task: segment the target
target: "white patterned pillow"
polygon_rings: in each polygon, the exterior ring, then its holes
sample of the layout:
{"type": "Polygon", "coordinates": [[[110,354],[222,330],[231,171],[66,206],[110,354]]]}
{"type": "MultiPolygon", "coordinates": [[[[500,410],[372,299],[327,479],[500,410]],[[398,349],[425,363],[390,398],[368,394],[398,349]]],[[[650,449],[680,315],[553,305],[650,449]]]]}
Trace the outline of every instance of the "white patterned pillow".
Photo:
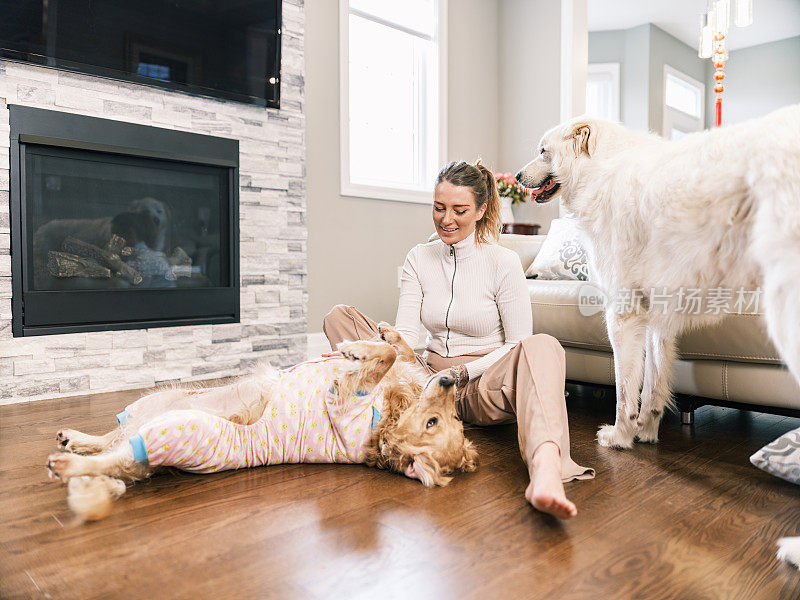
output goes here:
{"type": "Polygon", "coordinates": [[[587,281],[589,277],[588,268],[588,255],[583,242],[583,235],[573,219],[559,218],[552,221],[547,235],[541,249],[528,269],[525,274],[527,278],[542,279],[562,279],[587,281]]]}
{"type": "Polygon", "coordinates": [[[800,484],[800,428],[788,432],[771,443],[763,447],[750,457],[751,464],[773,475],[795,484],[800,484]]]}

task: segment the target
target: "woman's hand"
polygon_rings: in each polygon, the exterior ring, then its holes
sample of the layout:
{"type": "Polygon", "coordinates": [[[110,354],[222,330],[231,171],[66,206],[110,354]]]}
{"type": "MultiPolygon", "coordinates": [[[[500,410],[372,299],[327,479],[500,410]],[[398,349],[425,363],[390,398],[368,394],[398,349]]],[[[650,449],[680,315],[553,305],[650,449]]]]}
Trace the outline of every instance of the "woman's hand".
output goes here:
{"type": "Polygon", "coordinates": [[[466,365],[457,365],[450,368],[442,370],[436,374],[436,377],[448,376],[453,378],[457,388],[461,388],[469,382],[469,376],[467,370],[466,365]]]}

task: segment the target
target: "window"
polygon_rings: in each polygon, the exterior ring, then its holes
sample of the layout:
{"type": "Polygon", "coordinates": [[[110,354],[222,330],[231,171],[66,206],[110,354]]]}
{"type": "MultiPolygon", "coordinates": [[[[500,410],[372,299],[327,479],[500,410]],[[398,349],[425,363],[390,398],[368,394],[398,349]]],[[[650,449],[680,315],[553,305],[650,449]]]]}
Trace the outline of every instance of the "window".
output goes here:
{"type": "Polygon", "coordinates": [[[446,0],[340,0],[341,152],[341,195],[430,203],[434,180],[444,156],[444,47],[444,24],[446,20],[446,0]]]}
{"type": "Polygon", "coordinates": [[[663,94],[663,114],[662,135],[669,139],[676,140],[691,132],[704,130],[705,88],[704,84],[667,65],[664,65],[663,94]]]}
{"type": "Polygon", "coordinates": [[[596,117],[618,122],[620,118],[620,63],[598,63],[588,65],[587,74],[586,97],[586,114],[596,117]]]}

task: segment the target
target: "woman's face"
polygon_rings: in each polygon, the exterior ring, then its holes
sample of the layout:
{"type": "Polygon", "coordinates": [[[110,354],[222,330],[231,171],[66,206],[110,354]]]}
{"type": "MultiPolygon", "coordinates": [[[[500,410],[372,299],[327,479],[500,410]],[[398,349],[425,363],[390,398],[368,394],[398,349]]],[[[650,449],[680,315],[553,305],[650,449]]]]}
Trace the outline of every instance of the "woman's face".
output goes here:
{"type": "Polygon", "coordinates": [[[433,206],[433,221],[440,239],[446,244],[453,245],[463,240],[475,231],[476,223],[484,216],[486,205],[477,210],[474,197],[470,188],[466,186],[457,186],[443,180],[436,188],[433,206]]]}

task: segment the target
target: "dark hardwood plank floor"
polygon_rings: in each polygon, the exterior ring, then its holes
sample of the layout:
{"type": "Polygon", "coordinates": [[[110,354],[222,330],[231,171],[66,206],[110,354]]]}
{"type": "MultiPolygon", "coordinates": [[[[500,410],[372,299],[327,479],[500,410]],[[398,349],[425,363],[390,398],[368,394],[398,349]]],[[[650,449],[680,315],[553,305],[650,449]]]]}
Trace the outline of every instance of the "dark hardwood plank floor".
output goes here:
{"type": "Polygon", "coordinates": [[[514,426],[469,430],[482,456],[479,471],[458,477],[446,488],[426,489],[416,482],[359,466],[291,465],[209,475],[165,474],[131,487],[105,522],[72,526],[64,485],[47,479],[45,457],[55,449],[55,431],[64,425],[99,434],[114,423],[113,414],[139,394],[130,392],[0,407],[0,598],[364,598],[687,599],[800,599],[800,572],[774,559],[776,538],[800,534],[798,488],[753,468],[747,458],[759,447],[800,424],[800,419],[711,407],[698,409],[694,428],[682,427],[674,414],[662,424],[660,444],[622,452],[599,447],[593,439],[598,425],[613,418],[613,401],[573,387],[569,405],[574,459],[597,470],[595,481],[568,483],[566,492],[579,506],[579,516],[565,524],[536,512],[525,503],[526,470],[518,456],[514,426]]]}

